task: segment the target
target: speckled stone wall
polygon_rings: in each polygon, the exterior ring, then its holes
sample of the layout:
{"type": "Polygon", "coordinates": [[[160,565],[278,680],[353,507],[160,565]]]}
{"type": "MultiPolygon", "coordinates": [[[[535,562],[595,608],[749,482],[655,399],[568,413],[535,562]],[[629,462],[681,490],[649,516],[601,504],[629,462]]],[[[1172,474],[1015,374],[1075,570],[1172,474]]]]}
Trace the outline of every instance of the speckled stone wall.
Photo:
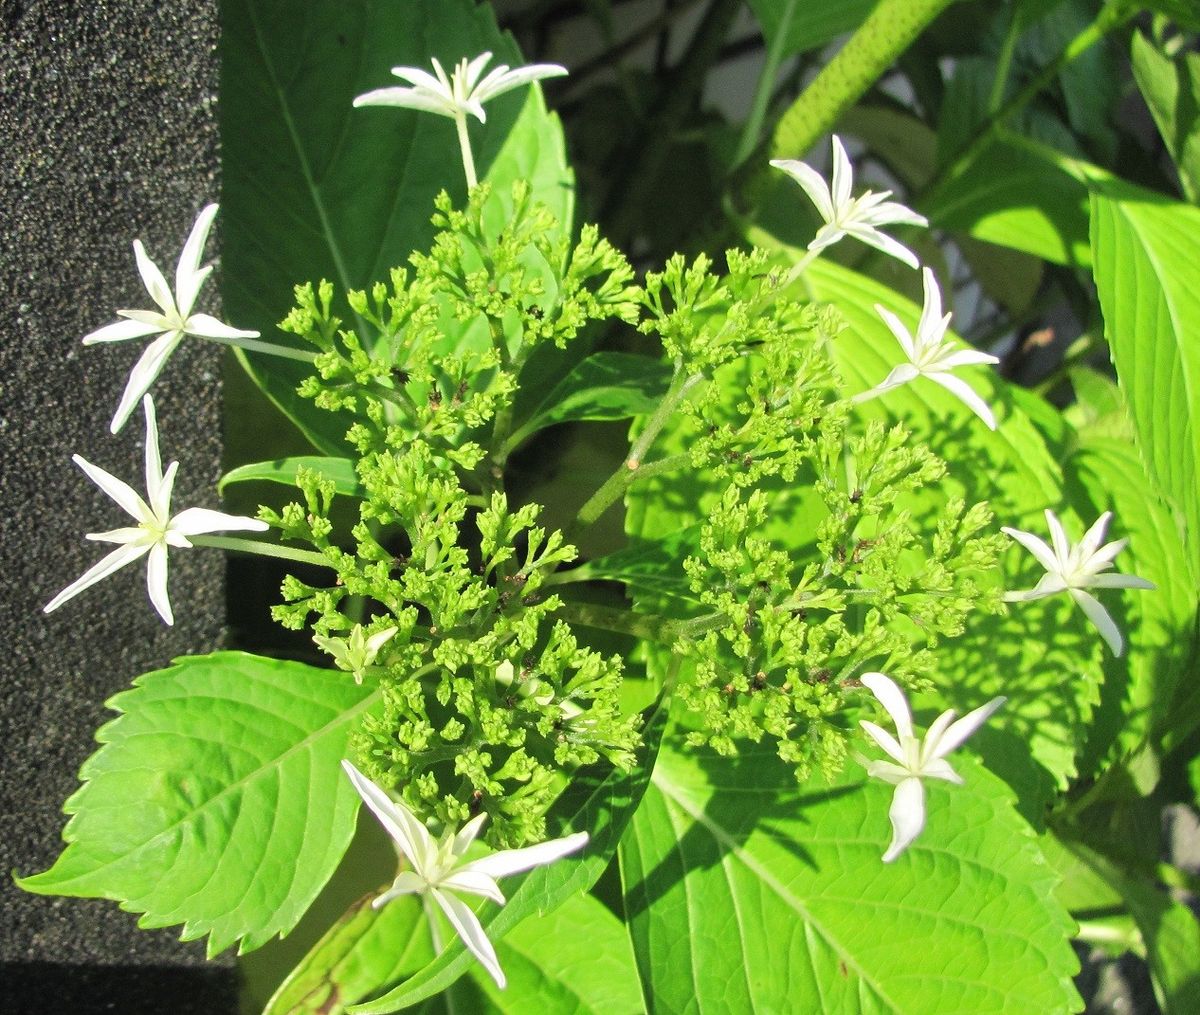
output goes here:
{"type": "MultiPolygon", "coordinates": [[[[84,349],[80,336],[115,319],[114,309],[150,305],[135,268],[131,240],[140,238],[168,277],[199,208],[218,197],[219,154],[216,112],[218,18],[215,0],[160,4],[146,0],[20,0],[0,3],[0,567],[0,622],[5,648],[0,699],[0,1011],[224,1012],[234,1009],[232,970],[203,965],[203,944],[178,942],[178,928],[144,933],[114,902],[33,897],[13,887],[8,872],[31,873],[48,867],[61,848],[62,803],[76,787],[78,767],[94,749],[93,731],[111,715],[102,703],[139,673],[165,665],[176,655],[218,648],[224,627],[223,563],[218,553],[184,550],[171,556],[170,586],[177,624],[165,628],[146,599],[144,566],[133,564],[45,617],[39,607],[105,552],[82,534],[125,524],[120,510],[69,461],[76,452],[141,488],[144,431],[140,412],[116,439],[106,428],[143,341],[84,349]]],[[[186,339],[154,387],[164,458],[181,460],[175,506],[216,506],[213,485],[220,463],[219,348],[186,339]]],[[[216,286],[209,281],[199,309],[218,313],[216,286]]]]}

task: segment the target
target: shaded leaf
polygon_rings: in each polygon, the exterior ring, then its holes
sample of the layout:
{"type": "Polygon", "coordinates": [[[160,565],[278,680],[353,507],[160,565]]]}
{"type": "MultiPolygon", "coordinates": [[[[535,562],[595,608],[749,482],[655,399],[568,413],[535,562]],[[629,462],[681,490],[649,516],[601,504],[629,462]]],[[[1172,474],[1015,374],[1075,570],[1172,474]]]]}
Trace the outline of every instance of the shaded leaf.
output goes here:
{"type": "Polygon", "coordinates": [[[564,422],[588,420],[619,420],[653,412],[666,394],[672,375],[670,364],[646,356],[616,352],[600,352],[589,356],[574,367],[530,414],[509,440],[510,447],[516,447],[538,430],[564,422]]]}
{"type": "Polygon", "coordinates": [[[184,941],[207,935],[210,957],[238,940],[243,953],[292,928],[330,876],[351,841],[359,799],[339,768],[348,735],[378,699],[378,692],[327,670],[235,652],[183,658],[170,668],[144,675],[107,703],[122,714],[96,733],[102,747],[81,768],[82,787],[63,806],[72,816],[63,833],[67,847],[49,870],[18,881],[24,889],[45,894],[111,898],[140,917],[143,928],[184,924],[184,941]]]}
{"type": "Polygon", "coordinates": [[[1141,32],[1134,31],[1131,41],[1131,63],[1137,84],[1179,172],[1181,186],[1188,199],[1194,203],[1200,201],[1200,82],[1200,54],[1185,51],[1173,60],[1155,47],[1141,32]]]}
{"type": "Polygon", "coordinates": [[[877,0],[779,0],[748,0],[759,21],[768,44],[773,44],[779,33],[784,32],[782,53],[788,56],[809,51],[824,45],[839,35],[856,29],[876,5],[877,0]]]}

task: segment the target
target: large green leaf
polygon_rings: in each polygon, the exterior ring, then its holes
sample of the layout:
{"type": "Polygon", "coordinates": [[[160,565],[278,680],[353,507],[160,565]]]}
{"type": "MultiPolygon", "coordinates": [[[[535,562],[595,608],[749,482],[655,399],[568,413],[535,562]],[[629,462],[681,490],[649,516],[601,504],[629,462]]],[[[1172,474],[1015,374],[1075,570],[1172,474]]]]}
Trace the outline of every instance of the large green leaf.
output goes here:
{"type": "Polygon", "coordinates": [[[1185,51],[1173,59],[1154,46],[1143,34],[1134,31],[1131,42],[1131,63],[1139,89],[1177,166],[1183,191],[1193,203],[1200,202],[1200,54],[1185,51]]]}
{"type": "Polygon", "coordinates": [[[927,827],[913,846],[890,866],[880,862],[890,834],[888,812],[893,788],[850,770],[833,784],[796,787],[790,769],[778,762],[770,748],[749,748],[732,762],[699,752],[686,755],[664,748],[642,805],[619,851],[628,918],[651,1009],[666,1012],[794,1011],[799,1012],[1063,1012],[1080,1005],[1070,979],[1077,966],[1069,941],[1072,922],[1053,894],[1054,880],[1004,784],[962,754],[953,760],[966,786],[929,785],[927,827]]]}
{"type": "Polygon", "coordinates": [[[1094,274],[1112,356],[1150,476],[1179,512],[1182,538],[1193,569],[1200,573],[1200,364],[1200,290],[1195,285],[1194,268],[1200,261],[1200,208],[1162,199],[1114,181],[1097,184],[1091,201],[1094,274]]]}
{"type": "MultiPolygon", "coordinates": [[[[281,0],[227,0],[223,3],[221,116],[224,186],[223,298],[229,318],[274,340],[289,340],[274,329],[292,305],[292,284],[328,278],[341,290],[367,287],[431,240],[432,199],[444,187],[461,202],[465,189],[454,125],[447,118],[395,108],[352,108],[355,95],[398,82],[388,71],[394,65],[427,67],[432,56],[447,64],[489,49],[510,66],[522,62],[513,40],[499,32],[490,8],[462,0],[349,0],[319,0],[299,5],[281,0]]],[[[487,125],[471,124],[471,135],[480,175],[496,185],[496,201],[505,202],[511,181],[521,176],[532,181],[535,198],[546,203],[569,229],[574,197],[560,127],[534,85],[489,102],[487,125]]],[[[342,455],[349,417],[318,410],[294,393],[307,368],[285,359],[238,354],[251,376],[324,454],[342,455]]]]}
{"type": "Polygon", "coordinates": [[[351,841],[359,799],[339,768],[348,735],[379,695],[331,671],[244,654],[228,652],[182,659],[168,669],[144,675],[108,703],[122,714],[96,733],[102,748],[82,766],[83,785],[64,805],[71,818],[63,832],[67,847],[49,870],[18,881],[26,890],[47,894],[109,898],[141,916],[141,926],[160,927],[182,923],[185,941],[207,934],[210,956],[239,940],[243,952],[291,929],[328,879],[351,841]]]}
{"type": "MultiPolygon", "coordinates": [[[[605,870],[631,817],[643,798],[666,720],[663,710],[658,710],[645,729],[637,767],[627,775],[601,764],[575,774],[568,788],[552,808],[551,823],[589,832],[589,842],[583,852],[529,872],[514,887],[511,881],[504,888],[509,901],[502,907],[489,906],[479,916],[490,939],[496,943],[528,916],[551,912],[571,897],[590,888],[605,870]]],[[[448,948],[420,972],[377,999],[352,1007],[349,1011],[365,1015],[385,1015],[435,995],[457,981],[475,960],[459,945],[448,948]]]]}
{"type": "Polygon", "coordinates": [[[1059,264],[1086,265],[1090,263],[1087,208],[1088,188],[1081,164],[1041,143],[1006,133],[983,148],[962,172],[935,188],[920,207],[936,227],[967,233],[974,238],[1023,251],[1059,264]]]}
{"type": "Polygon", "coordinates": [[[760,22],[765,40],[772,45],[782,32],[782,53],[787,56],[809,51],[824,45],[839,35],[856,29],[876,5],[879,0],[749,0],[749,4],[760,22]]]}

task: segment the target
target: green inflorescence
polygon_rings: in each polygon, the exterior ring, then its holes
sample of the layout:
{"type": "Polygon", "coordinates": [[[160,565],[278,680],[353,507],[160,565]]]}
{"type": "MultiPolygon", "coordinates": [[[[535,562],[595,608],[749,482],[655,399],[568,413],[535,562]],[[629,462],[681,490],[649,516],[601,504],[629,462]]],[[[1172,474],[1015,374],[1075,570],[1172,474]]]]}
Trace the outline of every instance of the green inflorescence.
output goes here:
{"type": "MultiPolygon", "coordinates": [[[[437,198],[433,247],[367,291],[347,294],[353,329],[334,316],[331,285],[302,286],[283,327],[317,347],[315,372],[299,390],[328,411],[345,412],[363,499],[350,535],[336,536],[330,517],[335,485],[315,471],[300,472],[301,501],[261,515],[288,538],[317,548],[337,576],[322,588],[288,577],[275,617],[288,628],[307,628],[348,678],[379,682],[381,702],[351,739],[361,770],[431,821],[453,826],[486,811],[491,844],[511,848],[543,837],[546,812],[575,768],[602,760],[628,770],[640,745],[640,718],[620,709],[623,660],[591,650],[560,614],[564,585],[547,580],[578,556],[562,532],[540,525],[538,504],[512,505],[503,483],[516,394],[528,355],[547,342],[562,348],[593,322],[616,319],[659,343],[674,369],[665,418],[642,425],[663,428],[658,447],[681,449],[671,459],[706,500],[683,569],[690,596],[665,612],[661,648],[688,662],[675,688],[691,742],[735,754],[739,741],[771,738],[798,776],[840,768],[847,751],[847,706],[864,668],[886,669],[897,680],[919,688],[930,648],[961,631],[970,610],[998,608],[998,593],[987,584],[1000,548],[987,507],[931,497],[946,466],[902,427],[854,423],[829,352],[844,324],[835,310],[786,298],[779,272],[765,253],[728,251],[724,275],[706,258],[674,257],[640,289],[625,258],[588,226],[573,245],[522,183],[497,226],[495,196],[481,185],[461,210],[437,198]],[[803,536],[781,542],[769,531],[772,514],[798,510],[797,491],[808,506],[795,520],[803,536]]],[[[625,479],[635,483],[643,463],[632,459],[625,479]]]]}

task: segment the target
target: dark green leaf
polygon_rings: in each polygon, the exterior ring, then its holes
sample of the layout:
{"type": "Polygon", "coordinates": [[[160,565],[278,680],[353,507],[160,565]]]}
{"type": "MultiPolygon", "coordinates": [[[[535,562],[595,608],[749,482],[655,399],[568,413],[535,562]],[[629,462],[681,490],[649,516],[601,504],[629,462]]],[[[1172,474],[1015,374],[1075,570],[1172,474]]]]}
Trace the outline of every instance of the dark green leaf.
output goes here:
{"type": "Polygon", "coordinates": [[[538,430],[560,423],[584,420],[619,420],[653,412],[666,393],[672,376],[671,367],[662,361],[646,356],[615,352],[601,352],[589,356],[573,368],[530,414],[528,419],[520,425],[509,441],[510,447],[516,447],[538,430]]]}
{"type": "Polygon", "coordinates": [[[96,733],[102,748],[82,766],[83,785],[64,805],[71,817],[63,834],[68,845],[50,870],[18,881],[24,889],[45,894],[111,898],[141,916],[141,926],[160,927],[183,923],[184,941],[207,935],[210,956],[238,941],[244,953],[291,929],[333,872],[351,840],[359,799],[339,768],[348,734],[378,699],[378,692],[334,672],[238,652],[180,659],[172,668],[144,675],[107,703],[122,714],[96,733]]]}
{"type": "Polygon", "coordinates": [[[364,496],[352,460],[341,458],[310,456],[300,456],[250,464],[231,470],[221,477],[218,483],[218,491],[222,493],[228,484],[252,481],[265,481],[294,486],[298,472],[302,468],[314,471],[334,482],[337,493],[357,497],[364,496]]]}
{"type": "MultiPolygon", "coordinates": [[[[396,108],[352,108],[355,95],[397,82],[388,70],[394,65],[427,66],[434,55],[445,65],[490,49],[499,63],[522,63],[514,42],[499,32],[490,8],[462,0],[315,2],[298,5],[278,0],[226,1],[222,6],[221,128],[224,165],[223,299],[231,321],[258,329],[271,341],[290,341],[274,328],[292,305],[292,284],[330,278],[340,290],[365,288],[429,243],[433,197],[444,187],[461,203],[465,189],[454,125],[448,118],[396,108]]],[[[489,102],[487,125],[470,124],[479,175],[496,185],[495,201],[507,203],[510,183],[519,176],[532,180],[535,198],[546,203],[569,229],[573,195],[558,119],[547,112],[536,85],[489,102]]],[[[318,410],[294,393],[307,368],[287,360],[238,353],[245,367],[267,394],[324,454],[343,455],[348,416],[318,410]]],[[[353,316],[341,305],[338,316],[353,316]]]]}
{"type": "Polygon", "coordinates": [[[831,786],[812,782],[800,788],[769,748],[750,747],[733,761],[663,748],[649,789],[620,850],[627,914],[652,1011],[906,1012],[1077,1011],[1078,999],[1070,979],[1077,966],[1070,944],[1071,921],[1053,894],[1054,882],[1025,823],[1013,811],[1010,790],[965,755],[955,754],[953,763],[966,785],[928,785],[928,823],[920,838],[892,865],[879,859],[891,836],[888,813],[893,787],[865,778],[856,765],[831,786]]]}

